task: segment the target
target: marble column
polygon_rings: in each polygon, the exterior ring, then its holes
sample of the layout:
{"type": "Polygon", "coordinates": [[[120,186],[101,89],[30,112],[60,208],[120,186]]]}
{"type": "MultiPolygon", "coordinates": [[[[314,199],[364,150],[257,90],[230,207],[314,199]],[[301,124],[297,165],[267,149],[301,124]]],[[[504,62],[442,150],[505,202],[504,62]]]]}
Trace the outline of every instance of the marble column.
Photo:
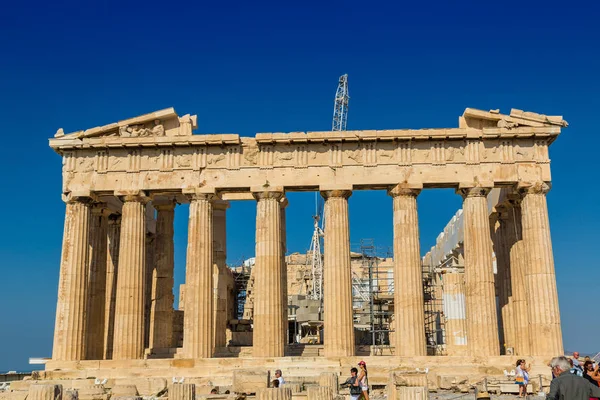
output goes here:
{"type": "Polygon", "coordinates": [[[443,308],[446,319],[445,324],[446,351],[448,356],[463,356],[468,354],[467,341],[467,333],[466,310],[465,295],[464,274],[455,268],[454,270],[447,271],[442,275],[443,289],[443,308]]]}
{"type": "Polygon", "coordinates": [[[87,334],[86,344],[87,350],[86,355],[86,359],[91,360],[100,360],[104,358],[104,334],[106,295],[107,255],[107,239],[108,211],[105,204],[100,203],[92,205],[89,239],[90,243],[89,252],[88,303],[86,322],[87,326],[86,330],[87,334]]]}
{"type": "Polygon", "coordinates": [[[468,343],[470,354],[474,356],[490,356],[499,355],[499,347],[498,328],[492,256],[492,245],[490,235],[487,195],[491,189],[477,187],[471,188],[459,189],[463,197],[464,225],[465,283],[468,343]]]}
{"type": "Polygon", "coordinates": [[[212,202],[215,198],[214,194],[196,193],[190,195],[190,205],[188,231],[188,240],[186,266],[185,297],[184,328],[184,337],[183,350],[185,358],[209,358],[213,356],[213,294],[213,213],[212,202]]]}
{"type": "Polygon", "coordinates": [[[511,205],[507,212],[506,227],[506,238],[509,249],[510,270],[511,280],[510,284],[512,297],[512,309],[514,325],[514,347],[515,355],[526,356],[531,354],[531,342],[527,301],[527,294],[525,272],[529,267],[528,256],[523,240],[521,219],[522,221],[521,211],[520,198],[512,198],[511,205]]]}
{"type": "Polygon", "coordinates": [[[508,231],[511,227],[509,221],[509,209],[504,205],[497,205],[495,209],[494,216],[490,221],[492,233],[492,242],[494,253],[496,257],[497,272],[496,277],[498,283],[499,313],[502,329],[500,333],[500,341],[502,353],[505,354],[506,348],[515,346],[514,331],[514,316],[512,312],[512,288],[511,281],[510,244],[509,240],[511,235],[508,231]]]}
{"type": "Polygon", "coordinates": [[[157,211],[156,228],[156,233],[154,241],[154,265],[152,277],[152,292],[151,303],[149,348],[154,349],[161,349],[173,347],[173,321],[174,311],[173,307],[174,301],[173,289],[174,283],[174,226],[174,212],[176,203],[172,198],[163,202],[153,201],[154,207],[157,211]]]}
{"type": "Polygon", "coordinates": [[[282,288],[282,303],[283,309],[282,328],[283,332],[284,346],[287,346],[289,342],[289,336],[288,329],[289,331],[288,316],[288,281],[286,257],[287,246],[286,223],[286,208],[288,205],[288,199],[284,197],[280,202],[281,208],[281,221],[280,225],[281,229],[281,240],[282,248],[281,257],[282,259],[281,264],[282,272],[281,274],[282,280],[281,284],[282,288]]]}
{"type": "Polygon", "coordinates": [[[63,385],[45,384],[34,384],[29,386],[29,390],[27,394],[26,398],[30,400],[62,400],[63,396],[63,385]]]}
{"type": "Polygon", "coordinates": [[[213,226],[214,260],[216,280],[215,284],[214,309],[214,342],[216,348],[225,347],[227,343],[227,328],[229,315],[227,302],[228,298],[228,291],[226,275],[227,273],[226,259],[227,255],[226,242],[226,211],[229,207],[229,201],[215,201],[213,204],[213,226]]]}
{"type": "Polygon", "coordinates": [[[323,302],[324,312],[324,345],[325,355],[330,357],[345,356],[354,356],[355,352],[353,315],[349,227],[348,208],[348,199],[351,194],[351,190],[328,190],[320,192],[325,199],[324,214],[325,221],[324,238],[324,275],[323,290],[324,298],[323,302]]]}
{"type": "Polygon", "coordinates": [[[531,355],[548,356],[563,354],[563,346],[555,272],[546,197],[549,187],[546,183],[539,183],[530,187],[522,188],[522,223],[523,239],[528,257],[528,267],[525,272],[528,311],[531,340],[531,355]]]}
{"type": "Polygon", "coordinates": [[[396,334],[395,355],[400,356],[423,356],[427,355],[425,336],[423,282],[420,252],[418,219],[416,199],[421,189],[405,188],[398,184],[387,192],[393,197],[394,258],[394,293],[396,334]]]}
{"type": "Polygon", "coordinates": [[[263,191],[252,193],[257,201],[256,226],[256,254],[254,291],[255,295],[253,328],[253,356],[258,357],[284,357],[284,341],[282,329],[284,312],[282,301],[283,297],[282,278],[281,209],[280,201],[284,193],[280,191],[263,191]]]}
{"type": "Polygon", "coordinates": [[[292,400],[292,392],[291,388],[285,386],[277,388],[266,388],[258,389],[256,395],[256,400],[292,400]]]}
{"type": "Polygon", "coordinates": [[[123,202],[119,254],[119,269],[117,280],[114,333],[113,338],[113,360],[139,359],[143,357],[144,347],[146,260],[146,231],[145,208],[148,198],[141,193],[126,194],[122,198],[123,202]]]}
{"type": "Polygon", "coordinates": [[[115,317],[116,295],[118,268],[118,263],[121,221],[121,214],[113,214],[108,217],[107,238],[107,264],[106,287],[105,320],[104,343],[104,359],[112,359],[114,325],[115,317]]]}
{"type": "Polygon", "coordinates": [[[87,289],[89,238],[90,208],[88,198],[78,198],[72,197],[67,199],[63,239],[55,326],[52,359],[61,361],[84,360],[86,349],[85,321],[87,302],[87,289]]]}

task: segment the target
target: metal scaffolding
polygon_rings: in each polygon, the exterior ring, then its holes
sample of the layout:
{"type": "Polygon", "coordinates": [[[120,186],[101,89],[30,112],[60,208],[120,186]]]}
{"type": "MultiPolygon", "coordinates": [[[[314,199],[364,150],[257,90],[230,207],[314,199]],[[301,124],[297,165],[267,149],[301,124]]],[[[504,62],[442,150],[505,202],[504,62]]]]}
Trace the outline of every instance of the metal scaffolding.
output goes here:
{"type": "Polygon", "coordinates": [[[434,270],[431,266],[423,264],[423,280],[424,300],[425,330],[427,345],[427,351],[428,355],[445,355],[445,317],[443,313],[442,284],[440,274],[434,270]]]}
{"type": "Polygon", "coordinates": [[[393,313],[393,263],[385,265],[384,260],[391,260],[391,252],[389,248],[376,247],[373,239],[361,239],[358,251],[352,254],[352,258],[360,257],[361,266],[359,270],[353,267],[352,278],[353,306],[355,327],[360,332],[366,333],[358,338],[360,344],[379,346],[389,346],[390,320],[393,313]]]}

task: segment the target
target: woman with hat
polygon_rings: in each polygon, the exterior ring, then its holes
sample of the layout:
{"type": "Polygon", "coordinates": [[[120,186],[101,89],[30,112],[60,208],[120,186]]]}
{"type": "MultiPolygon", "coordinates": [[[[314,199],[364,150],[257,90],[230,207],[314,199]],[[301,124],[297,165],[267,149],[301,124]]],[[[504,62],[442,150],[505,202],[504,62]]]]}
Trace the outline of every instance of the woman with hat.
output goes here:
{"type": "Polygon", "coordinates": [[[362,392],[362,396],[364,400],[369,400],[369,396],[368,377],[367,367],[365,362],[361,360],[358,364],[359,370],[359,372],[357,380],[358,384],[361,386],[362,392]]]}

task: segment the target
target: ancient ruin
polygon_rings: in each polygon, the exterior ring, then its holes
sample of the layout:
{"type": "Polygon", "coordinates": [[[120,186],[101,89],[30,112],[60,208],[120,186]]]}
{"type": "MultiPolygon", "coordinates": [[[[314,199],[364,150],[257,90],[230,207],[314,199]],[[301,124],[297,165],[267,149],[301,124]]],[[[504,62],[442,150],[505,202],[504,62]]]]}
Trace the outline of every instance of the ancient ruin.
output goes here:
{"type": "Polygon", "coordinates": [[[282,368],[288,376],[295,374],[286,367],[305,368],[304,375],[346,371],[364,351],[356,348],[347,199],[357,190],[386,189],[393,200],[393,259],[388,260],[393,276],[393,328],[387,357],[367,352],[373,383],[387,384],[392,371],[429,367],[428,384],[442,386],[461,365],[460,375],[478,376],[500,374],[516,360],[506,353],[528,356],[541,371],[547,359],[563,352],[562,338],[546,198],[551,179],[548,148],[567,124],[560,116],[548,116],[512,109],[510,114],[466,108],[456,128],[409,130],[375,130],[328,132],[257,133],[255,137],[242,137],[236,134],[192,134],[197,125],[196,115],[180,117],[170,108],[111,124],[67,134],[61,128],[49,144],[63,159],[63,197],[66,209],[53,353],[40,377],[46,379],[153,377],[187,377],[189,382],[235,385],[234,370],[282,368]],[[322,316],[323,350],[312,358],[290,357],[288,276],[286,258],[286,191],[319,191],[325,200],[323,303],[322,316]],[[419,240],[417,197],[421,191],[452,187],[463,200],[463,236],[460,265],[445,265],[439,274],[444,298],[450,296],[465,304],[459,311],[447,307],[446,355],[427,355],[422,261],[419,240]],[[229,201],[256,200],[256,250],[252,281],[251,325],[245,330],[252,346],[234,346],[241,321],[234,317],[234,270],[227,266],[225,220],[229,201]],[[179,309],[173,308],[173,219],[179,203],[190,206],[185,284],[179,309]],[[497,321],[496,291],[500,297],[501,321],[497,321]],[[502,197],[488,196],[494,188],[502,197]]]}

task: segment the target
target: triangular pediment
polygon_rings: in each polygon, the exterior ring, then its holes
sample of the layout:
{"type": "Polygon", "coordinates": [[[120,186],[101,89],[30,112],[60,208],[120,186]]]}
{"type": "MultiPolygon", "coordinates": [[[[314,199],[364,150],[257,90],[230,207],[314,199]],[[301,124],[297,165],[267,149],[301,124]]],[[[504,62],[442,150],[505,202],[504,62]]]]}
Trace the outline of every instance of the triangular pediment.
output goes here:
{"type": "Polygon", "coordinates": [[[192,130],[197,128],[197,116],[189,114],[179,117],[172,107],[117,122],[105,125],[65,134],[62,128],[57,131],[54,137],[58,139],[74,139],[122,137],[126,138],[149,137],[176,136],[184,136],[192,134],[192,130]]]}
{"type": "Polygon", "coordinates": [[[467,108],[459,119],[459,127],[464,128],[474,128],[478,129],[489,128],[505,128],[510,129],[520,127],[534,127],[555,126],[565,127],[569,124],[564,120],[562,116],[549,116],[532,112],[527,112],[522,110],[512,109],[509,115],[501,114],[498,109],[494,110],[486,111],[471,108],[467,108]]]}

